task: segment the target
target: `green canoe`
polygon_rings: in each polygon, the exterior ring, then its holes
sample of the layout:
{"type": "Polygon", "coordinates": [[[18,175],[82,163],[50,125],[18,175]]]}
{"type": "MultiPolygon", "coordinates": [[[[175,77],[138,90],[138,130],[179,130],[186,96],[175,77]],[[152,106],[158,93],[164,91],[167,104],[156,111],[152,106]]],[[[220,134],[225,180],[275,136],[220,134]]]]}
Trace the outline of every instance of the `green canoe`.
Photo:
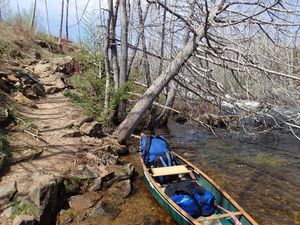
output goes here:
{"type": "Polygon", "coordinates": [[[257,225],[257,223],[246,213],[244,209],[240,206],[207,175],[202,171],[194,166],[194,165],[177,154],[173,152],[182,164],[181,166],[177,166],[158,168],[147,168],[144,163],[141,156],[140,159],[142,164],[144,177],[148,188],[154,197],[159,203],[179,225],[188,225],[192,224],[201,225],[233,225],[237,224],[248,225],[257,225]],[[215,214],[208,217],[193,218],[183,210],[164,193],[165,187],[156,182],[154,178],[155,176],[168,175],[173,175],[175,174],[180,174],[180,177],[189,176],[197,180],[198,184],[207,190],[214,194],[218,207],[215,214]]]}

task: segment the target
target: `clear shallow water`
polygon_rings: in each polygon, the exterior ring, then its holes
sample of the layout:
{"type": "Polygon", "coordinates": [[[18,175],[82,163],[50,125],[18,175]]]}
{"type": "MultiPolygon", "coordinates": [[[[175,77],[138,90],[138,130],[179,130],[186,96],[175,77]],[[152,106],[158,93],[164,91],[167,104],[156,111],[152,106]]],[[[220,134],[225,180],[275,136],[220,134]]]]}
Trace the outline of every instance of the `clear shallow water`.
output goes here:
{"type": "Polygon", "coordinates": [[[172,121],[169,125],[169,130],[162,131],[168,138],[173,149],[195,164],[209,175],[243,207],[259,224],[272,225],[278,224],[283,225],[300,224],[300,142],[290,134],[277,133],[270,135],[261,135],[258,139],[254,140],[246,137],[238,137],[235,135],[226,135],[222,138],[217,138],[210,133],[201,129],[196,129],[188,125],[181,125],[172,121]]]}

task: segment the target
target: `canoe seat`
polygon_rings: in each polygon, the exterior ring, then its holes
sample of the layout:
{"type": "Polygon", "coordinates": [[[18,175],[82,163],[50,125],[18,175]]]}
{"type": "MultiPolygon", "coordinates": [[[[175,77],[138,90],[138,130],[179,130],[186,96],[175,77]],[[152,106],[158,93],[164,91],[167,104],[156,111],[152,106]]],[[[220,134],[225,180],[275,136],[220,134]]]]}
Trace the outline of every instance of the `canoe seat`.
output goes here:
{"type": "Polygon", "coordinates": [[[191,173],[191,172],[186,166],[182,165],[177,165],[179,166],[162,167],[156,168],[151,168],[153,175],[152,175],[153,177],[164,176],[180,174],[191,173]]]}
{"type": "MultiPolygon", "coordinates": [[[[197,222],[202,222],[211,220],[220,219],[226,218],[231,216],[230,215],[229,213],[225,213],[227,214],[215,215],[214,215],[206,217],[201,217],[197,219],[196,218],[197,222]]],[[[240,212],[232,212],[233,215],[238,216],[243,214],[240,212]]]]}

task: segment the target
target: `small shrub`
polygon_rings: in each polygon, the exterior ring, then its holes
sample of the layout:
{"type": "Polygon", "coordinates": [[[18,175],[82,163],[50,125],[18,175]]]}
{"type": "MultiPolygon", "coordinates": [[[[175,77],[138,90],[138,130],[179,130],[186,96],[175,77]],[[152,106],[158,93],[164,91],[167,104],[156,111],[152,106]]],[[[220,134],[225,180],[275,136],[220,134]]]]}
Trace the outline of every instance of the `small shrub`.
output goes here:
{"type": "Polygon", "coordinates": [[[20,201],[14,200],[13,202],[12,200],[12,205],[13,209],[12,218],[14,218],[19,215],[27,215],[36,216],[38,213],[38,208],[32,203],[28,201],[20,201]]]}
{"type": "Polygon", "coordinates": [[[4,42],[0,41],[0,59],[2,59],[2,57],[7,56],[9,56],[9,52],[10,53],[12,49],[12,45],[10,43],[6,42],[4,42]]]}

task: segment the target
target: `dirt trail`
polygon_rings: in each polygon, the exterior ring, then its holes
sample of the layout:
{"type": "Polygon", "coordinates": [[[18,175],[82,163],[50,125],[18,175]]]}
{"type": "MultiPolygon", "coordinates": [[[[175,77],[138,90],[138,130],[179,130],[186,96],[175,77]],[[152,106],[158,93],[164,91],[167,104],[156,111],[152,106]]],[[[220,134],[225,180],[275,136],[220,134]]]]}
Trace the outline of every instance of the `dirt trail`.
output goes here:
{"type": "MultiPolygon", "coordinates": [[[[81,150],[83,145],[79,138],[65,138],[61,136],[74,130],[71,128],[84,117],[82,110],[73,106],[70,102],[68,98],[64,96],[62,92],[54,93],[36,101],[37,108],[19,107],[17,113],[19,113],[21,117],[26,119],[36,126],[37,133],[40,138],[36,140],[36,145],[44,150],[41,156],[37,159],[24,162],[11,166],[9,173],[4,177],[1,178],[7,180],[6,176],[10,175],[10,179],[16,175],[16,171],[23,171],[25,173],[30,173],[39,168],[44,171],[53,172],[60,174],[67,172],[76,160],[75,153],[81,150]]],[[[50,86],[55,86],[55,84],[59,78],[57,74],[51,74],[51,71],[40,73],[39,75],[39,80],[45,85],[50,86]]],[[[26,140],[32,138],[29,134],[16,133],[15,142],[11,145],[19,145],[21,141],[26,143],[26,140]]],[[[45,68],[49,66],[48,64],[44,64],[45,68]]]]}
{"type": "MultiPolygon", "coordinates": [[[[75,127],[87,116],[84,116],[82,109],[78,108],[71,104],[70,100],[64,96],[62,90],[57,93],[51,94],[47,94],[46,96],[35,101],[36,108],[18,105],[15,111],[19,125],[13,128],[8,137],[9,143],[13,152],[13,161],[17,158],[24,159],[11,164],[1,176],[0,187],[10,183],[16,182],[18,195],[27,195],[30,188],[30,181],[33,174],[37,173],[50,174],[58,176],[66,176],[80,164],[82,159],[76,154],[87,149],[86,144],[82,141],[82,137],[61,137],[66,134],[74,132],[79,127],[75,127]],[[25,157],[29,155],[33,157],[25,157]]],[[[53,63],[46,63],[42,62],[28,68],[29,72],[31,69],[37,77],[43,84],[46,90],[57,85],[58,82],[61,82],[60,78],[61,74],[53,72],[53,63]]],[[[7,217],[0,215],[0,224],[11,224],[11,214],[7,217]]],[[[6,206],[0,206],[0,212],[5,210],[6,206]]],[[[53,60],[60,61],[62,58],[54,58],[53,60]]]]}

